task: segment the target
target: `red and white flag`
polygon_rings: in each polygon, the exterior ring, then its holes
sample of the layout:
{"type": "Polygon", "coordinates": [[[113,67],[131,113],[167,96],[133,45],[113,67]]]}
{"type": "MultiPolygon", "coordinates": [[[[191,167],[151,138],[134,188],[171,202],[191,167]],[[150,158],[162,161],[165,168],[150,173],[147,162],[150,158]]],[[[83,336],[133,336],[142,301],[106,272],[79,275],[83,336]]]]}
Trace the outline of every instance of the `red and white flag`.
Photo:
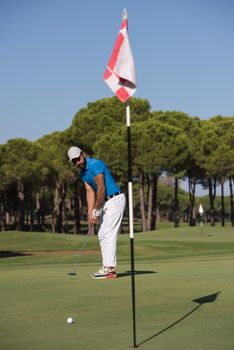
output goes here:
{"type": "Polygon", "coordinates": [[[104,75],[104,79],[107,84],[116,95],[122,103],[126,102],[135,92],[137,87],[136,82],[134,62],[128,36],[128,26],[127,11],[128,10],[124,9],[123,14],[123,19],[119,33],[110,59],[106,70],[104,75]]]}

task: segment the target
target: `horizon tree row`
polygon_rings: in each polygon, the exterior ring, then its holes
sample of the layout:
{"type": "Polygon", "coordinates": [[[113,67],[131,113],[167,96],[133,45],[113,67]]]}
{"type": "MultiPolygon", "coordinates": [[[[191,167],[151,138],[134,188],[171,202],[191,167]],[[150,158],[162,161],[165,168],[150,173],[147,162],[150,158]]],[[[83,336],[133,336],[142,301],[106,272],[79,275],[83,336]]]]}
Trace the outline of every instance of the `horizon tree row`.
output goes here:
{"type": "MultiPolygon", "coordinates": [[[[107,163],[123,190],[127,195],[127,140],[125,120],[125,106],[114,97],[90,103],[75,115],[69,128],[62,132],[55,132],[41,138],[34,142],[19,138],[11,140],[0,146],[0,223],[2,231],[6,229],[9,219],[13,217],[16,230],[24,230],[27,225],[31,231],[35,228],[45,230],[49,215],[52,232],[67,232],[67,221],[73,221],[73,232],[78,233],[81,229],[81,219],[86,220],[85,193],[77,171],[68,161],[67,150],[72,144],[82,148],[89,156],[99,158],[107,163]]],[[[209,219],[211,225],[215,225],[216,214],[215,209],[216,192],[217,186],[221,185],[221,206],[220,210],[222,226],[225,224],[224,183],[229,182],[229,217],[234,227],[234,205],[233,196],[234,174],[234,117],[215,116],[207,120],[201,120],[197,117],[192,117],[183,112],[173,111],[150,111],[150,106],[147,100],[133,98],[131,102],[132,136],[132,167],[134,179],[134,195],[135,213],[140,213],[142,231],[155,229],[160,207],[159,192],[159,180],[163,173],[173,179],[174,194],[170,206],[175,227],[179,226],[180,219],[183,215],[184,209],[180,208],[179,193],[179,181],[184,178],[188,179],[189,198],[186,210],[188,214],[188,222],[190,226],[196,225],[196,185],[200,184],[209,191],[209,219]]]]}

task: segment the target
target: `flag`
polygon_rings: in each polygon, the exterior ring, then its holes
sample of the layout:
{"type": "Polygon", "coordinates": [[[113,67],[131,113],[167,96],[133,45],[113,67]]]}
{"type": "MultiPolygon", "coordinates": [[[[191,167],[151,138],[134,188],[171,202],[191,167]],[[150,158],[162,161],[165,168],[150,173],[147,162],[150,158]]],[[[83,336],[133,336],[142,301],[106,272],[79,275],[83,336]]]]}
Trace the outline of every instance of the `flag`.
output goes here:
{"type": "Polygon", "coordinates": [[[199,206],[199,209],[198,210],[200,215],[202,215],[204,211],[201,203],[199,206]]]}
{"type": "Polygon", "coordinates": [[[134,62],[128,36],[128,26],[127,11],[128,10],[124,9],[123,14],[123,19],[120,30],[117,37],[112,54],[109,61],[107,68],[104,75],[104,80],[111,89],[116,95],[122,103],[126,102],[130,97],[132,97],[136,90],[136,82],[134,62]]]}

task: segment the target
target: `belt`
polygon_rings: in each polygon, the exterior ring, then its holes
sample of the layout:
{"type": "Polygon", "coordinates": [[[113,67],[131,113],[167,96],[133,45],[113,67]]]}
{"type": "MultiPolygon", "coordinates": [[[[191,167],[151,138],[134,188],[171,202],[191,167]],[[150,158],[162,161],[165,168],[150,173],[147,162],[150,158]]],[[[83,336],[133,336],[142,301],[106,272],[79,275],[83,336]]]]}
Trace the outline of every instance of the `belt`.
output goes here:
{"type": "Polygon", "coordinates": [[[116,196],[117,196],[123,192],[121,191],[117,191],[119,192],[116,192],[106,197],[105,196],[105,201],[107,201],[112,198],[116,196]]]}

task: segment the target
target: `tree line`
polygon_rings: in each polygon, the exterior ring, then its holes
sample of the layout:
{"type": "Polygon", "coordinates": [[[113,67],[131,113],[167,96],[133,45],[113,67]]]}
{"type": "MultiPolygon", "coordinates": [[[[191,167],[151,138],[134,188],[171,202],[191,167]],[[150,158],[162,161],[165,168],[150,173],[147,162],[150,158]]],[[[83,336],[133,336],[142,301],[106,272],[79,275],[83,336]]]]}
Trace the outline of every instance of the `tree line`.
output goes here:
{"type": "MultiPolygon", "coordinates": [[[[233,196],[234,174],[234,117],[215,116],[206,121],[179,111],[152,111],[147,100],[132,98],[131,105],[132,166],[134,183],[134,216],[140,220],[142,231],[155,230],[158,217],[163,215],[174,222],[175,227],[179,226],[180,219],[185,215],[189,225],[195,225],[197,216],[196,189],[197,184],[201,184],[204,189],[208,189],[209,208],[207,212],[211,226],[216,224],[217,210],[215,206],[217,185],[221,185],[221,200],[219,214],[223,226],[228,215],[234,227],[234,203],[233,196]],[[188,180],[188,200],[186,206],[181,204],[184,193],[179,187],[179,181],[184,178],[188,180]],[[225,205],[224,183],[229,183],[229,197],[228,214],[225,205]],[[162,174],[170,183],[171,192],[170,200],[164,199],[169,187],[161,182],[162,174]]],[[[34,142],[20,138],[12,139],[0,146],[0,220],[1,230],[12,228],[19,230],[47,230],[49,224],[51,232],[80,232],[82,222],[86,220],[85,194],[84,187],[79,179],[78,172],[68,161],[67,150],[72,144],[81,147],[89,156],[99,158],[107,163],[122,189],[127,195],[127,144],[125,106],[114,97],[99,100],[88,104],[75,115],[69,128],[62,132],[55,132],[41,138],[34,142]]]]}

